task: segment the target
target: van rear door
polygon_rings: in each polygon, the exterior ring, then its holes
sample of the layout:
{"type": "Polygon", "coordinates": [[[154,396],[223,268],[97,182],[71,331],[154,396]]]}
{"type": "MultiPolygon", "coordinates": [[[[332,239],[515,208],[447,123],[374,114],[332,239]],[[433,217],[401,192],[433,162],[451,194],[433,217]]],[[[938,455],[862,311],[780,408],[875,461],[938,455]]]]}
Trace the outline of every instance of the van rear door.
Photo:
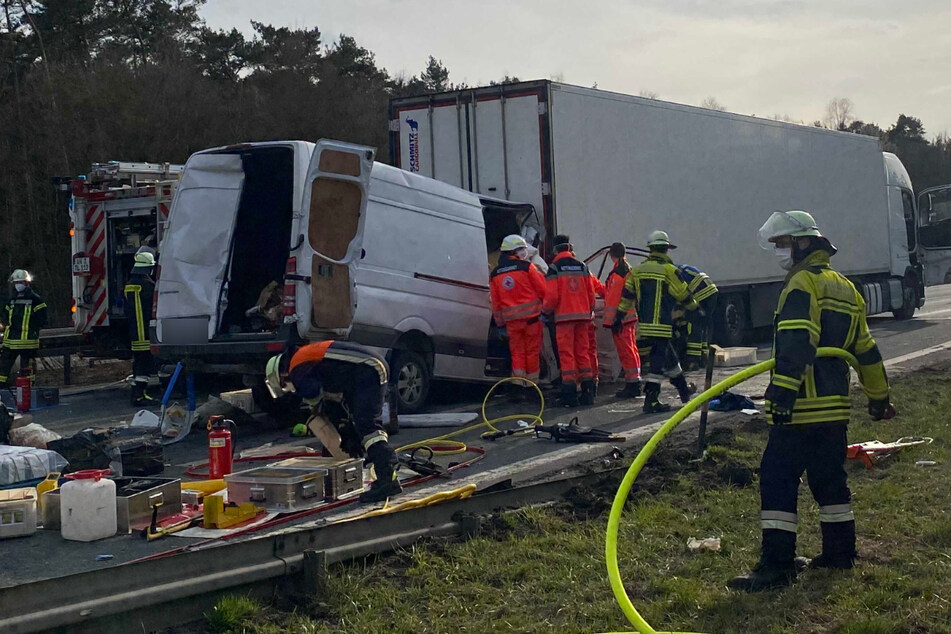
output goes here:
{"type": "Polygon", "coordinates": [[[369,184],[375,153],[374,148],[322,139],[316,144],[305,180],[302,209],[308,218],[308,245],[313,251],[311,262],[311,285],[303,294],[311,293],[310,302],[311,311],[308,330],[346,332],[350,329],[357,299],[353,288],[354,267],[361,258],[364,226],[369,184]]]}
{"type": "Polygon", "coordinates": [[[157,327],[156,334],[159,342],[166,344],[206,344],[215,334],[220,314],[221,287],[225,278],[232,235],[244,180],[241,154],[198,154],[189,159],[176,192],[171,216],[160,256],[161,275],[158,282],[157,327]]]}

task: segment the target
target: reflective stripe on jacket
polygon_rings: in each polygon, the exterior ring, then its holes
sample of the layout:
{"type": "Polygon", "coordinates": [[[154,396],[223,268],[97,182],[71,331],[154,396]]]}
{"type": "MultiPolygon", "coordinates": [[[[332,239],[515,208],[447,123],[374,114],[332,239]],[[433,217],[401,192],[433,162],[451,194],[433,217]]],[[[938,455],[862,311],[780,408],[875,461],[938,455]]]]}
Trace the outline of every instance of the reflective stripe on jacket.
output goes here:
{"type": "Polygon", "coordinates": [[[638,318],[638,338],[647,337],[672,338],[672,313],[678,303],[691,310],[696,309],[698,305],[679,276],[677,268],[666,254],[652,252],[648,258],[630,271],[627,275],[617,311],[625,315],[635,307],[638,318]]]}
{"type": "Polygon", "coordinates": [[[688,290],[697,302],[701,302],[710,297],[719,291],[708,275],[701,271],[695,267],[687,265],[677,265],[679,278],[684,281],[687,285],[688,290]]]}
{"type": "Polygon", "coordinates": [[[3,338],[3,347],[19,350],[39,349],[39,332],[47,323],[47,305],[30,287],[10,299],[0,314],[0,322],[6,327],[3,338]]]}
{"type": "Polygon", "coordinates": [[[825,251],[815,251],[790,271],[780,298],[775,319],[774,354],[776,365],[772,373],[767,402],[767,418],[771,424],[773,405],[792,411],[792,424],[818,423],[848,420],[851,406],[849,366],[843,359],[829,357],[815,358],[817,347],[841,348],[853,354],[860,364],[859,377],[863,390],[869,399],[883,399],[890,395],[881,355],[868,329],[864,299],[851,282],[830,267],[830,255],[825,251]]]}
{"type": "Polygon", "coordinates": [[[491,275],[490,284],[490,294],[493,316],[497,325],[501,326],[510,321],[537,318],[541,311],[546,289],[545,277],[529,262],[503,255],[491,275]]]}
{"type": "MultiPolygon", "coordinates": [[[[608,327],[612,326],[622,297],[622,293],[624,289],[625,279],[630,270],[630,266],[625,259],[620,259],[617,264],[609,275],[605,284],[605,300],[603,326],[608,327]]],[[[636,309],[632,305],[631,309],[626,313],[622,321],[625,324],[637,322],[638,318],[636,309]]]]}
{"type": "Polygon", "coordinates": [[[554,258],[550,266],[546,280],[546,292],[544,302],[544,311],[554,313],[555,323],[572,321],[591,320],[594,307],[596,289],[595,280],[590,274],[585,264],[576,259],[571,251],[563,251],[554,258]]]}

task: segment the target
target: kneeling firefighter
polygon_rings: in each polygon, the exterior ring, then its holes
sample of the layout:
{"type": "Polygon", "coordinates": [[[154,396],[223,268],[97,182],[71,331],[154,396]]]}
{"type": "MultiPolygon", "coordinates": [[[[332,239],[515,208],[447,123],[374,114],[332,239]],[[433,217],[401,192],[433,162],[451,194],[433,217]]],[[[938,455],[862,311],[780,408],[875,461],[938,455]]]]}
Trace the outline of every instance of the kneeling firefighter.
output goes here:
{"type": "Polygon", "coordinates": [[[859,364],[858,375],[868,401],[868,412],[874,420],[891,418],[897,414],[889,399],[889,388],[881,356],[867,326],[865,300],[850,281],[830,267],[830,259],[837,249],[822,235],[810,213],[797,211],[774,212],[759,231],[761,247],[774,251],[781,267],[788,270],[775,318],[774,351],[775,364],[766,393],[767,419],[771,426],[760,469],[762,548],[759,564],[749,573],[730,580],[729,587],[752,592],[791,584],[802,567],[851,569],[856,555],[855,524],[844,465],[851,405],[849,364],[836,357],[815,357],[819,346],[844,349],[854,355],[859,364]],[[811,560],[795,557],[798,521],[797,506],[798,490],[803,472],[807,473],[809,486],[818,505],[822,537],[822,554],[811,560]]]}
{"type": "Polygon", "coordinates": [[[340,393],[352,415],[354,433],[342,433],[341,448],[354,458],[364,457],[374,467],[376,478],[370,490],[361,495],[360,500],[369,503],[382,501],[403,491],[396,474],[397,458],[382,424],[382,408],[388,387],[388,370],[386,362],[364,347],[351,343],[328,340],[304,345],[296,350],[272,357],[267,364],[266,386],[274,398],[291,393],[296,393],[315,410],[325,394],[340,393]]]}

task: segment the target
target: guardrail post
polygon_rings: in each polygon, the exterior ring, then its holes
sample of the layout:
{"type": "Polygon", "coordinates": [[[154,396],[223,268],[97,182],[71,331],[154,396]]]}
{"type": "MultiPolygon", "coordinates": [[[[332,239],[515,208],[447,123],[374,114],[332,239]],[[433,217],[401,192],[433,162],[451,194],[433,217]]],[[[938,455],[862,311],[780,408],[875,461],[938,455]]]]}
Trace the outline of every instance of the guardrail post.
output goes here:
{"type": "Polygon", "coordinates": [[[325,551],[309,550],[303,551],[303,589],[306,594],[312,596],[322,595],[325,592],[327,584],[327,559],[325,551]]]}

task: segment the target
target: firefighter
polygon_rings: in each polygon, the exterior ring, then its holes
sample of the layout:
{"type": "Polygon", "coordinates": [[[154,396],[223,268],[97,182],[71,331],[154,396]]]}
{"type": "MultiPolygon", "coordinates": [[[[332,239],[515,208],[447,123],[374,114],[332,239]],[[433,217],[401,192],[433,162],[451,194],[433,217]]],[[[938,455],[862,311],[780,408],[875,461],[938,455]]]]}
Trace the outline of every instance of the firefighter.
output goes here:
{"type": "MultiPolygon", "coordinates": [[[[625,380],[625,387],[614,395],[618,398],[638,398],[641,394],[641,363],[636,338],[637,311],[632,307],[623,317],[621,330],[616,334],[612,333],[615,346],[621,363],[623,376],[625,380]]],[[[605,285],[605,301],[603,327],[610,329],[613,325],[623,290],[626,277],[631,268],[626,259],[626,248],[623,243],[617,242],[611,245],[609,254],[614,265],[605,285]]]]}
{"type": "MultiPolygon", "coordinates": [[[[545,277],[529,260],[529,251],[527,242],[519,235],[509,235],[502,242],[499,263],[492,273],[490,283],[490,295],[494,320],[497,326],[504,329],[507,335],[511,359],[511,375],[537,382],[539,377],[542,330],[540,315],[546,289],[545,277]]],[[[531,389],[526,383],[522,389],[531,389]]],[[[516,400],[522,400],[519,393],[516,400]]]]}
{"type": "Polygon", "coordinates": [[[127,283],[124,287],[125,309],[128,324],[133,362],[132,368],[133,376],[131,395],[131,406],[148,405],[155,400],[146,392],[154,366],[154,360],[151,353],[149,327],[151,318],[155,283],[151,276],[155,265],[155,254],[147,247],[141,247],[134,257],[134,265],[127,283]]]}
{"type": "Polygon", "coordinates": [[[13,383],[9,375],[15,361],[19,356],[20,366],[20,376],[30,377],[31,385],[35,378],[35,357],[39,344],[39,332],[47,323],[47,307],[45,302],[32,288],[32,275],[24,269],[16,269],[7,280],[13,285],[14,291],[4,308],[0,312],[0,329],[3,333],[2,351],[0,349],[0,387],[13,383]]]}
{"type": "Polygon", "coordinates": [[[369,503],[382,501],[403,491],[396,474],[397,458],[383,426],[382,411],[388,388],[388,367],[385,361],[364,347],[351,343],[326,340],[304,345],[292,352],[288,351],[269,360],[266,373],[266,386],[274,399],[289,393],[297,393],[305,402],[310,402],[315,414],[324,393],[341,393],[352,417],[352,429],[342,432],[341,448],[355,458],[363,457],[374,467],[376,478],[369,490],[361,495],[360,500],[369,503]]]}
{"type": "Polygon", "coordinates": [[[561,375],[561,397],[560,402],[563,407],[574,407],[580,404],[591,405],[594,401],[594,385],[590,352],[590,331],[593,319],[595,288],[593,278],[584,264],[575,258],[569,236],[559,235],[554,238],[554,256],[547,275],[544,311],[553,314],[554,318],[561,375]],[[581,395],[578,391],[579,382],[581,395]]]}
{"type": "Polygon", "coordinates": [[[633,308],[638,316],[638,346],[649,359],[650,372],[646,378],[644,413],[666,412],[670,410],[670,405],[659,401],[661,382],[665,374],[677,391],[682,402],[687,403],[695,387],[687,383],[671,342],[673,334],[672,323],[672,314],[677,302],[689,310],[697,310],[699,306],[688,290],[686,285],[678,276],[677,269],[668,254],[669,250],[675,248],[665,231],[654,231],[648,237],[649,257],[637,266],[632,268],[627,275],[611,331],[616,335],[622,333],[626,316],[633,308]]]}
{"type": "Polygon", "coordinates": [[[867,327],[865,301],[850,281],[830,267],[830,258],[837,250],[820,232],[811,214],[803,211],[774,212],[759,231],[761,247],[773,251],[781,267],[788,271],[780,297],[774,325],[774,357],[776,363],[766,395],[767,418],[771,426],[761,465],[761,509],[762,551],[759,563],[750,573],[735,578],[728,584],[735,589],[758,591],[790,584],[802,567],[851,569],[856,556],[854,519],[844,465],[851,400],[849,366],[844,360],[830,357],[816,358],[818,346],[841,348],[853,354],[861,365],[857,373],[868,400],[868,411],[873,420],[889,419],[897,414],[889,399],[889,387],[879,350],[867,327]],[[809,487],[819,507],[823,552],[812,561],[795,557],[798,488],[803,471],[808,475],[809,487]]]}
{"type": "Polygon", "coordinates": [[[677,266],[679,277],[683,280],[694,299],[699,304],[700,310],[686,311],[687,328],[686,367],[688,371],[704,367],[709,348],[710,329],[716,308],[718,289],[709,276],[693,266],[682,264],[677,266]]]}

